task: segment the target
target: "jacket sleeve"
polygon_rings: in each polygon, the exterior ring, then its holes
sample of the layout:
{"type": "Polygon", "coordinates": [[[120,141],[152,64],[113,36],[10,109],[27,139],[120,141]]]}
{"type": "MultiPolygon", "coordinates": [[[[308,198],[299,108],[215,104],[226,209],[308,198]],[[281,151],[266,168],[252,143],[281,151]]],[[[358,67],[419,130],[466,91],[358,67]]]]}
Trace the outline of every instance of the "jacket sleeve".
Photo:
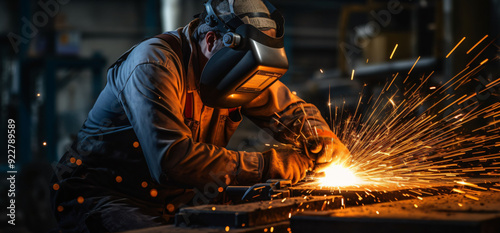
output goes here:
{"type": "Polygon", "coordinates": [[[179,76],[179,67],[176,62],[167,60],[167,64],[147,63],[137,65],[130,75],[121,93],[119,93],[119,98],[138,138],[152,177],[156,181],[161,184],[172,183],[184,187],[195,187],[203,190],[209,185],[214,183],[218,186],[255,183],[261,180],[264,163],[262,154],[232,151],[212,145],[194,141],[189,128],[185,125],[183,113],[184,104],[184,90],[182,80],[179,76]]]}
{"type": "Polygon", "coordinates": [[[317,135],[319,130],[330,131],[329,126],[321,115],[320,111],[312,104],[307,103],[303,100],[294,94],[281,82],[277,81],[256,98],[246,105],[242,107],[242,112],[255,123],[262,128],[268,129],[268,132],[277,140],[283,143],[292,144],[300,148],[303,144],[302,143],[305,138],[317,135]]]}

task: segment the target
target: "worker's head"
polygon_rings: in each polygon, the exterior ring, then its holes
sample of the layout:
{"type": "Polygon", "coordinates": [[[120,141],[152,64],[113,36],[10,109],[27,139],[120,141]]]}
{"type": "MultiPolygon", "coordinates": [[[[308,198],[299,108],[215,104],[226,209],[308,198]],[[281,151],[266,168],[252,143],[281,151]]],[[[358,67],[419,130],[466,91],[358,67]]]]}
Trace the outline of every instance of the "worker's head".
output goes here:
{"type": "Polygon", "coordinates": [[[200,92],[201,98],[205,105],[218,108],[231,108],[244,105],[255,98],[284,74],[288,68],[288,61],[284,49],[283,36],[284,30],[284,20],[281,14],[266,0],[208,0],[205,4],[205,10],[200,16],[201,22],[193,36],[199,40],[201,52],[209,59],[204,68],[200,80],[200,92]]]}
{"type": "MultiPolygon", "coordinates": [[[[245,24],[249,24],[255,27],[270,36],[275,37],[276,35],[277,24],[270,16],[270,12],[262,0],[214,0],[210,3],[214,12],[219,18],[225,22],[231,21],[231,7],[233,7],[234,14],[240,18],[245,24]]],[[[204,55],[209,58],[216,52],[224,46],[222,39],[226,31],[221,30],[211,17],[206,9],[199,15],[202,22],[198,27],[194,36],[199,40],[204,55]]]]}

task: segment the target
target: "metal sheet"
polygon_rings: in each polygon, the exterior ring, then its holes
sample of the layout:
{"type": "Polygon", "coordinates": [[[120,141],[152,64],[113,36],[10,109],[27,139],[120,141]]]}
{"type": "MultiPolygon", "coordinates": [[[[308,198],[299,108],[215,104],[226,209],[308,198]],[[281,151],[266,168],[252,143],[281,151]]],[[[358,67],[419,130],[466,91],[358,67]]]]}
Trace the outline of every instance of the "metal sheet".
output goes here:
{"type": "Polygon", "coordinates": [[[237,205],[207,205],[183,208],[175,217],[176,226],[226,226],[239,228],[256,226],[288,220],[290,216],[298,212],[302,212],[306,210],[326,210],[330,209],[341,208],[343,200],[341,196],[323,196],[319,197],[298,197],[281,199],[275,200],[241,204],[237,205]]]}
{"type": "Polygon", "coordinates": [[[435,233],[450,232],[479,233],[500,232],[500,192],[482,192],[478,197],[473,197],[462,194],[435,196],[418,199],[387,203],[383,203],[322,212],[307,212],[301,213],[291,218],[291,228],[294,233],[307,232],[340,232],[344,233],[355,232],[387,233],[398,232],[404,232],[408,233],[417,232],[435,233]]]}

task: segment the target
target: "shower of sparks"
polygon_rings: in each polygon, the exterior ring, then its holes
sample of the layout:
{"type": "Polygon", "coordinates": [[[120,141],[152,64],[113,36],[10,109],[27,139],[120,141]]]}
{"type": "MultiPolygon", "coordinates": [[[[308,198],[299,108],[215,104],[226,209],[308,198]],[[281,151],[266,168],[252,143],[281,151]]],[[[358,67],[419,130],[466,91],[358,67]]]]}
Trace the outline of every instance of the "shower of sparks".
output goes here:
{"type": "MultiPolygon", "coordinates": [[[[345,101],[338,103],[329,98],[330,116],[333,131],[351,152],[351,157],[326,169],[324,178],[319,178],[319,186],[348,186],[361,184],[380,185],[394,185],[398,187],[447,185],[462,186],[452,191],[467,194],[467,198],[476,200],[478,195],[475,190],[487,190],[463,180],[472,176],[500,177],[500,102],[496,101],[483,102],[477,96],[491,93],[492,98],[497,98],[498,94],[494,88],[500,83],[500,77],[488,77],[488,82],[478,90],[471,90],[467,83],[477,78],[477,74],[484,68],[484,64],[500,58],[496,57],[483,60],[479,65],[465,68],[444,84],[437,86],[428,86],[433,76],[434,71],[428,75],[422,75],[419,82],[409,83],[405,89],[400,89],[396,86],[390,87],[399,74],[393,74],[391,82],[386,84],[378,96],[366,97],[360,94],[354,115],[343,114],[345,101]]],[[[465,39],[465,36],[448,55],[465,39]]]]}
{"type": "Polygon", "coordinates": [[[398,44],[396,44],[390,56],[390,59],[392,59],[395,52],[398,46],[398,44]]]}
{"type": "Polygon", "coordinates": [[[448,54],[446,57],[447,59],[454,51],[466,38],[467,37],[463,37],[456,45],[448,54]]]}

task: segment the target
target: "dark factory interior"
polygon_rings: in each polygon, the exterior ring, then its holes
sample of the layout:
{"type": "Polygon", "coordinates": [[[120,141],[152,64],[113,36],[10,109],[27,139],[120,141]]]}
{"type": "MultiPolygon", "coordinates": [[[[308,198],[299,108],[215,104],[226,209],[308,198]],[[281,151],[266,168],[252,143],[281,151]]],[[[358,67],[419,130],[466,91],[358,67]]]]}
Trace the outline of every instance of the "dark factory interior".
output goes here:
{"type": "MultiPolygon", "coordinates": [[[[316,106],[329,128],[350,152],[349,157],[331,160],[326,168],[306,171],[298,182],[279,177],[243,185],[226,182],[206,184],[204,190],[196,188],[203,198],[186,205],[164,203],[158,215],[166,224],[129,228],[105,228],[91,232],[359,232],[500,232],[500,0],[268,0],[284,17],[284,34],[281,40],[289,68],[279,80],[296,96],[316,106]]],[[[108,72],[122,54],[141,41],[187,25],[205,9],[202,0],[0,0],[0,138],[3,157],[0,161],[0,200],[2,204],[0,232],[90,232],[67,230],[59,217],[71,208],[54,203],[53,193],[64,189],[57,172],[85,122],[112,72],[108,72]]],[[[272,151],[291,146],[258,123],[249,110],[225,148],[239,153],[272,151]]],[[[161,202],[157,186],[148,180],[136,187],[161,202]]],[[[137,171],[130,170],[128,174],[113,174],[112,186],[123,184],[137,171]]],[[[70,157],[71,170],[89,166],[84,158],[70,157]]],[[[90,205],[91,198],[77,193],[73,202],[78,206],[90,205]]],[[[320,160],[309,155],[310,148],[301,144],[305,156],[317,165],[320,160]]],[[[140,144],[124,142],[117,141],[119,147],[137,149],[140,144]]],[[[286,115],[274,111],[277,126],[286,115]]],[[[87,223],[93,219],[82,213],[77,220],[87,223]]],[[[301,105],[299,109],[306,117],[308,110],[301,105]]],[[[317,128],[306,121],[303,128],[317,128]]],[[[141,146],[148,144],[139,139],[141,146]]]]}

